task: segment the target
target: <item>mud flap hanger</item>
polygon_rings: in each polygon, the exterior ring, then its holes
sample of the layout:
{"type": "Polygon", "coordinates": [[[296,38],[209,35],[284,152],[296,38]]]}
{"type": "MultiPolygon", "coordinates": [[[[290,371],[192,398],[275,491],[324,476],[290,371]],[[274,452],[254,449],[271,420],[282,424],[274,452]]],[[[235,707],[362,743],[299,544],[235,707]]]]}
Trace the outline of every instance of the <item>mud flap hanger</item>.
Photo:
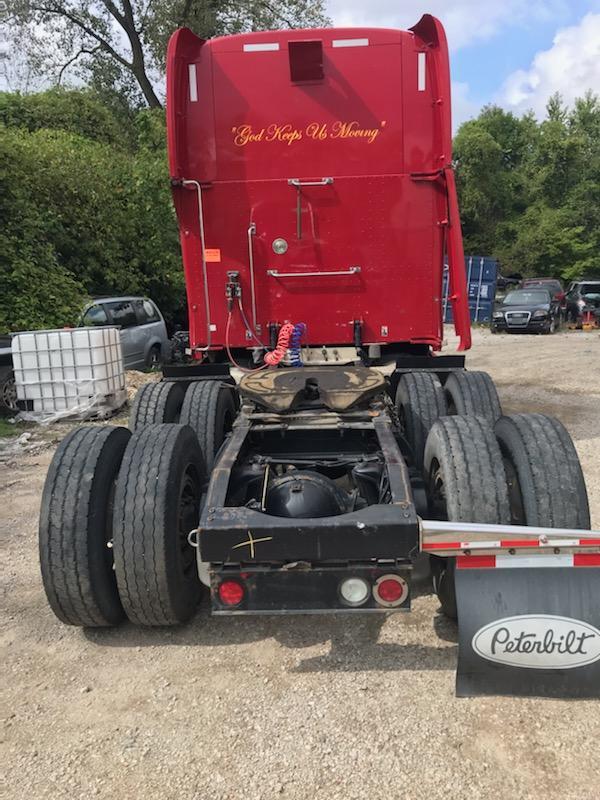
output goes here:
{"type": "Polygon", "coordinates": [[[457,696],[496,695],[577,697],[600,697],[600,531],[444,522],[420,520],[421,550],[434,555],[456,558],[455,582],[458,616],[459,653],[456,680],[457,696]]]}
{"type": "Polygon", "coordinates": [[[464,258],[456,185],[453,169],[448,165],[434,172],[411,173],[411,180],[418,181],[439,182],[443,185],[447,202],[446,217],[437,223],[444,228],[444,250],[448,260],[449,290],[449,299],[451,303],[455,331],[460,340],[458,351],[468,350],[471,346],[471,326],[464,258]]]}

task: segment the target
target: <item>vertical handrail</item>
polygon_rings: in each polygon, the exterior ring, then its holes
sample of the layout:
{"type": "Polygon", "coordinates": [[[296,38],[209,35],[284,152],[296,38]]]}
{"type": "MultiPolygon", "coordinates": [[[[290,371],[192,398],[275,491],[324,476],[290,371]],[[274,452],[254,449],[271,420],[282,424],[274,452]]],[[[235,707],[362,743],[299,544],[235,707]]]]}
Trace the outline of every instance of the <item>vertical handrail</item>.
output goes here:
{"type": "Polygon", "coordinates": [[[185,186],[193,186],[196,188],[198,201],[198,216],[200,237],[203,280],[206,319],[207,339],[207,343],[205,347],[195,349],[201,352],[209,351],[211,346],[212,334],[212,329],[207,269],[205,239],[203,212],[202,189],[200,183],[195,180],[187,180],[183,179],[181,183],[185,186]]]}
{"type": "Polygon", "coordinates": [[[460,339],[458,350],[463,352],[471,347],[471,324],[468,300],[468,288],[465,281],[465,272],[464,255],[457,198],[455,178],[451,167],[445,167],[443,171],[446,183],[449,219],[447,243],[447,250],[450,282],[452,291],[451,298],[455,331],[460,339]]]}
{"type": "Polygon", "coordinates": [[[443,305],[443,323],[447,323],[447,318],[446,320],[448,306],[450,285],[449,287],[450,280],[448,264],[444,263],[443,278],[443,286],[445,282],[444,298],[443,305]]]}
{"type": "Polygon", "coordinates": [[[257,312],[256,303],[255,280],[254,267],[253,244],[253,237],[256,233],[256,224],[252,221],[248,228],[247,234],[248,238],[248,253],[251,289],[251,301],[252,321],[255,334],[258,330],[257,323],[257,312]]]}

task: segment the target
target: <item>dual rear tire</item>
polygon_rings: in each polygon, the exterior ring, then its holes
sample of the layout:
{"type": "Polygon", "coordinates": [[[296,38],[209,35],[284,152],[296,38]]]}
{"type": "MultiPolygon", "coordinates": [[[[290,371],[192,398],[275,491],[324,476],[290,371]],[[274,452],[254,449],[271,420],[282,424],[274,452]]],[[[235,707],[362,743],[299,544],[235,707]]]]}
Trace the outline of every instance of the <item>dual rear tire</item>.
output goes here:
{"type": "Polygon", "coordinates": [[[425,446],[430,431],[436,421],[449,415],[477,416],[487,420],[492,425],[503,415],[497,391],[488,373],[475,371],[464,371],[450,373],[443,387],[437,375],[429,371],[404,373],[399,380],[396,392],[395,405],[403,435],[412,453],[414,463],[419,471],[423,469],[425,446]]]}
{"type": "Polygon", "coordinates": [[[54,613],[63,623],[89,627],[103,627],[119,624],[126,616],[134,623],[151,626],[173,625],[185,622],[193,615],[201,594],[195,551],[187,537],[197,527],[207,481],[207,460],[211,468],[235,416],[234,393],[216,381],[193,383],[186,394],[179,383],[149,383],[139,392],[132,410],[131,425],[136,430],[107,426],[87,426],[71,432],[59,445],[50,467],[43,492],[39,531],[40,562],[45,591],[54,613]]]}
{"type": "Polygon", "coordinates": [[[213,380],[192,381],[186,388],[182,383],[171,381],[145,384],[138,392],[134,400],[130,414],[129,427],[135,432],[147,426],[165,423],[179,423],[190,426],[195,432],[205,458],[206,466],[209,471],[212,467],[217,453],[232,425],[236,414],[236,386],[213,380]]]}
{"type": "MultiPolygon", "coordinates": [[[[586,488],[578,457],[569,434],[558,420],[541,414],[516,414],[502,417],[494,427],[479,417],[448,417],[438,420],[432,428],[425,447],[424,466],[430,504],[430,513],[434,518],[454,521],[590,529],[590,518],[586,488]]],[[[456,619],[455,560],[433,556],[432,561],[433,582],[443,613],[456,619]]]]}

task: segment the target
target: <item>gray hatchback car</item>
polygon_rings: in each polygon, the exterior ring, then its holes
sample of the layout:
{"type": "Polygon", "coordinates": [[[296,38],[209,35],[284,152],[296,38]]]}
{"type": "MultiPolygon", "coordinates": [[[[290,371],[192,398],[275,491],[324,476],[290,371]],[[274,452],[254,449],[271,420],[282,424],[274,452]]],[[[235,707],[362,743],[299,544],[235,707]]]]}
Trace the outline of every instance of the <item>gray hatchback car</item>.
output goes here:
{"type": "Polygon", "coordinates": [[[154,302],[144,297],[124,296],[96,298],[85,306],[78,323],[78,327],[112,325],[120,327],[120,335],[125,369],[158,368],[167,358],[170,351],[169,339],[164,319],[154,302]]]}

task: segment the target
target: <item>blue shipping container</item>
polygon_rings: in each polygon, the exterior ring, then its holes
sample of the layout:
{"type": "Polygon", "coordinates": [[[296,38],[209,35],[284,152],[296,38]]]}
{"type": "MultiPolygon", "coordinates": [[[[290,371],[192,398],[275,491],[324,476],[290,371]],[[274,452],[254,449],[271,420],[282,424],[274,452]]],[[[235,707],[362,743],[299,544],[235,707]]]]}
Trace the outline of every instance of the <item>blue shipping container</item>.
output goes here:
{"type": "MultiPolygon", "coordinates": [[[[472,322],[489,322],[492,315],[496,290],[498,267],[497,261],[489,257],[481,256],[465,256],[465,270],[467,278],[470,315],[472,322]]],[[[451,304],[448,299],[449,290],[448,285],[448,271],[446,266],[444,271],[443,292],[443,316],[445,324],[453,322],[451,304]]]]}

